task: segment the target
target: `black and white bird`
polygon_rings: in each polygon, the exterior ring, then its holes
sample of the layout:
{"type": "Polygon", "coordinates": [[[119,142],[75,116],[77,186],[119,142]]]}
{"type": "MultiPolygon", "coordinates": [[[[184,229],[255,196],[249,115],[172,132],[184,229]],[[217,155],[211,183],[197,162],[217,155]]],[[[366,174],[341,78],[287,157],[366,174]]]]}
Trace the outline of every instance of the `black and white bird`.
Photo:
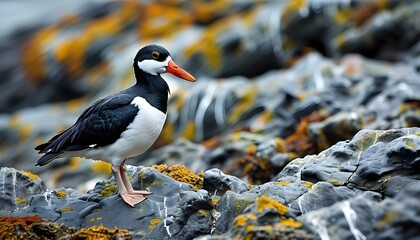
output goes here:
{"type": "Polygon", "coordinates": [[[134,59],[134,72],[136,79],[136,84],[127,89],[99,100],[82,113],[74,125],[56,135],[47,142],[36,147],[40,154],[45,154],[37,161],[36,165],[42,166],[59,157],[84,157],[90,159],[107,161],[112,164],[112,170],[118,185],[119,194],[127,204],[133,207],[145,199],[144,195],[152,194],[144,190],[134,190],[126,174],[125,159],[142,154],[151,147],[160,134],[166,120],[169,88],[165,80],[160,75],[164,73],[170,73],[185,80],[194,82],[195,78],[172,61],[170,53],[163,46],[149,45],[140,49],[134,59]]]}

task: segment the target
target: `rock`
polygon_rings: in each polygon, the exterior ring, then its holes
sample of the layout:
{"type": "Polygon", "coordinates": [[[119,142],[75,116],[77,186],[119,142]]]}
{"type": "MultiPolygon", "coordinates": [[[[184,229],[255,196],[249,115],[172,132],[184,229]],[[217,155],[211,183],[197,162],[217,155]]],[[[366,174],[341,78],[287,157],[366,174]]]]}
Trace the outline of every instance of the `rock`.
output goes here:
{"type": "Polygon", "coordinates": [[[298,216],[312,211],[333,205],[335,203],[343,201],[352,198],[356,196],[362,196],[368,199],[375,201],[379,201],[382,199],[382,195],[376,192],[370,191],[362,191],[358,189],[354,188],[354,189],[344,186],[336,187],[330,183],[324,182],[318,182],[312,186],[311,190],[303,194],[290,204],[289,205],[290,211],[298,216]]]}
{"type": "Polygon", "coordinates": [[[292,161],[277,177],[296,175],[300,175],[302,179],[313,182],[326,181],[338,186],[349,186],[365,190],[367,189],[382,192],[386,191],[387,183],[390,175],[397,175],[404,172],[404,176],[415,179],[419,177],[417,172],[419,155],[420,143],[418,135],[420,131],[418,128],[405,128],[401,129],[393,129],[384,131],[368,130],[363,130],[356,134],[352,140],[340,142],[328,149],[315,156],[308,156],[303,159],[299,159],[292,161]]]}
{"type": "Polygon", "coordinates": [[[351,238],[362,239],[415,239],[420,234],[420,230],[414,226],[420,225],[420,219],[418,213],[420,209],[420,204],[418,204],[418,199],[420,186],[417,182],[416,184],[408,185],[403,189],[393,198],[388,198],[381,202],[372,201],[362,196],[358,196],[348,200],[302,215],[299,220],[305,223],[312,231],[317,232],[320,237],[327,237],[330,239],[347,239],[351,238]]]}
{"type": "Polygon", "coordinates": [[[109,229],[117,228],[131,231],[135,238],[146,238],[162,239],[166,238],[185,239],[192,239],[197,236],[210,233],[213,219],[211,212],[213,204],[206,190],[195,190],[193,186],[185,183],[179,182],[163,174],[152,168],[138,167],[129,167],[128,171],[134,182],[133,187],[137,189],[147,189],[153,193],[144,201],[133,208],[127,205],[119,196],[114,193],[116,183],[113,178],[105,183],[100,183],[91,191],[87,194],[83,194],[71,189],[60,189],[34,195],[26,208],[18,209],[14,212],[2,211],[0,215],[27,216],[37,214],[42,218],[59,223],[63,223],[67,226],[79,229],[84,228],[90,229],[95,226],[100,225],[109,229]]]}
{"type": "Polygon", "coordinates": [[[291,214],[288,211],[287,207],[277,201],[265,196],[262,196],[255,199],[255,202],[246,209],[246,214],[242,214],[236,217],[232,226],[226,234],[224,239],[318,239],[306,227],[291,214]]]}
{"type": "Polygon", "coordinates": [[[30,172],[24,171],[17,171],[16,169],[4,167],[0,167],[0,178],[2,182],[0,184],[0,209],[6,211],[10,211],[25,207],[28,205],[30,199],[33,195],[43,193],[46,189],[45,185],[43,182],[38,176],[30,172]]]}
{"type": "Polygon", "coordinates": [[[0,217],[0,232],[2,233],[1,237],[4,239],[40,239],[102,239],[132,239],[132,235],[127,230],[113,229],[108,229],[102,226],[92,226],[94,227],[80,229],[70,228],[63,224],[58,224],[50,221],[42,220],[39,216],[35,215],[36,216],[18,217],[0,217]]]}
{"type": "Polygon", "coordinates": [[[249,190],[248,186],[244,182],[238,178],[234,176],[224,174],[223,172],[218,169],[208,169],[204,174],[203,190],[204,188],[209,192],[215,195],[222,195],[229,190],[240,194],[244,192],[249,190]]]}

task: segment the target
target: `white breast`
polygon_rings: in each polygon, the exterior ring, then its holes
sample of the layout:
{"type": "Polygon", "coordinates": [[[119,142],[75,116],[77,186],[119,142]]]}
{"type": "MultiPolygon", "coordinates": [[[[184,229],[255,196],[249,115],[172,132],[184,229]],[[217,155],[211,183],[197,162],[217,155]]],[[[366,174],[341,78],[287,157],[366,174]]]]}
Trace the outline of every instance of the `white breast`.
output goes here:
{"type": "Polygon", "coordinates": [[[156,140],[160,134],[164,125],[166,118],[166,114],[152,106],[142,97],[135,97],[131,103],[139,109],[138,113],[133,122],[128,126],[127,130],[123,132],[118,140],[114,143],[105,147],[97,149],[90,149],[84,152],[84,157],[110,162],[114,165],[120,165],[124,159],[142,154],[150,148],[156,140]]]}

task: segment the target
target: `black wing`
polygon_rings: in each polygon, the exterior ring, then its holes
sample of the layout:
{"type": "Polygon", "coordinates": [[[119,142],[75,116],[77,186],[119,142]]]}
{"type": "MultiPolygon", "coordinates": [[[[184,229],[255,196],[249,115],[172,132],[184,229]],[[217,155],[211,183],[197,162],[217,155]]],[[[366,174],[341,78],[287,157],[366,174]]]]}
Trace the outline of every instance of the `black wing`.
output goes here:
{"type": "MultiPolygon", "coordinates": [[[[76,151],[92,147],[99,148],[113,143],[119,138],[121,134],[134,119],[137,114],[139,109],[131,103],[133,96],[129,94],[120,94],[116,95],[112,95],[106,98],[99,100],[94,104],[83,112],[74,125],[62,132],[56,135],[49,141],[36,147],[35,150],[39,150],[39,153],[48,153],[45,155],[50,155],[49,159],[58,155],[65,151],[76,151]]],[[[45,164],[52,160],[52,159],[43,164],[39,164],[42,158],[38,162],[39,166],[45,164]]]]}

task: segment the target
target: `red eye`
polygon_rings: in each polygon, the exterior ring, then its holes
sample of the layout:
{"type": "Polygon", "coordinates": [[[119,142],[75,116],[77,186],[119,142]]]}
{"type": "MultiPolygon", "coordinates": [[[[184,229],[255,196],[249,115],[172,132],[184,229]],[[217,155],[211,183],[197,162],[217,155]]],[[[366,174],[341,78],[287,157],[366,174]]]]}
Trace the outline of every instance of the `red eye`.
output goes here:
{"type": "Polygon", "coordinates": [[[160,53],[156,51],[153,51],[151,54],[152,58],[154,59],[158,59],[160,55],[160,53]]]}

